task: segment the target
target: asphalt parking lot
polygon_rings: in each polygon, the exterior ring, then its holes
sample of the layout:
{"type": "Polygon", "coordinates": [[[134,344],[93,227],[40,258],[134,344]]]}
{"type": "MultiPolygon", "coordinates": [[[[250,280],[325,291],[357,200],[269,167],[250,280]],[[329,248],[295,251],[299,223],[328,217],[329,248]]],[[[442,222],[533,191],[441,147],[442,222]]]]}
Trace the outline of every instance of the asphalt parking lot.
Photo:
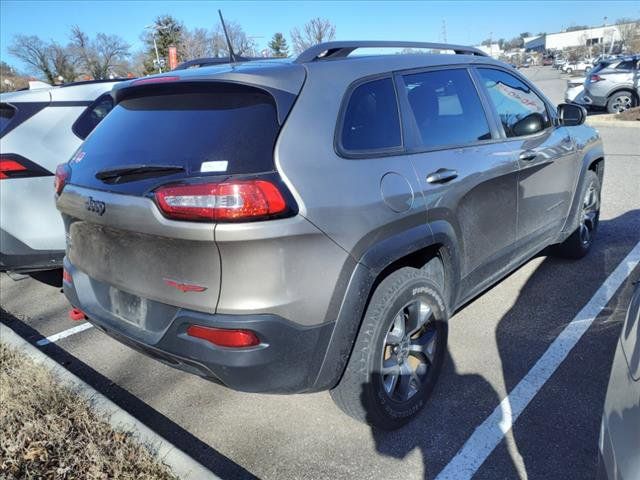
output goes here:
{"type": "MultiPolygon", "coordinates": [[[[606,165],[600,226],[593,250],[581,261],[558,260],[543,253],[456,313],[450,322],[449,352],[442,377],[426,409],[417,420],[397,432],[380,433],[345,416],[334,406],[327,392],[306,395],[278,396],[238,393],[170,368],[126,348],[93,327],[41,346],[41,349],[223,478],[297,479],[302,478],[435,478],[452,460],[474,432],[531,369],[564,328],[572,321],[612,272],[640,240],[640,130],[632,128],[598,127],[605,145],[606,165]]],[[[640,279],[640,269],[636,267],[600,314],[474,475],[476,479],[539,478],[589,479],[594,477],[601,412],[615,346],[634,281],[640,279]]],[[[16,282],[3,273],[0,280],[1,320],[33,343],[79,325],[67,318],[68,305],[58,289],[27,277],[16,282]]],[[[555,103],[562,102],[566,78],[548,66],[524,71],[555,103]]]]}

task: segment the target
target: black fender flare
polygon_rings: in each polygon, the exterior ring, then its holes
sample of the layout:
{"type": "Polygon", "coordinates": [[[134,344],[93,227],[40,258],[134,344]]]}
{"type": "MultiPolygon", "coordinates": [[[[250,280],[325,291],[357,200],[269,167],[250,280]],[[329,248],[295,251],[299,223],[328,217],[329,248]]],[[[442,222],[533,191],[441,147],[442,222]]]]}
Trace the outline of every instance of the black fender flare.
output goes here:
{"type": "MultiPolygon", "coordinates": [[[[332,300],[326,319],[336,321],[325,354],[314,383],[309,391],[319,391],[333,388],[341,378],[350,356],[361,324],[365,309],[379,274],[395,262],[423,249],[439,245],[447,248],[452,271],[455,276],[459,275],[459,259],[456,247],[456,238],[453,227],[445,221],[418,225],[393,235],[375,244],[365,252],[352,270],[344,290],[334,292],[334,297],[341,297],[339,301],[332,300]]],[[[449,285],[458,286],[458,278],[453,278],[449,285]]],[[[452,298],[456,298],[457,292],[452,292],[452,298]]]]}

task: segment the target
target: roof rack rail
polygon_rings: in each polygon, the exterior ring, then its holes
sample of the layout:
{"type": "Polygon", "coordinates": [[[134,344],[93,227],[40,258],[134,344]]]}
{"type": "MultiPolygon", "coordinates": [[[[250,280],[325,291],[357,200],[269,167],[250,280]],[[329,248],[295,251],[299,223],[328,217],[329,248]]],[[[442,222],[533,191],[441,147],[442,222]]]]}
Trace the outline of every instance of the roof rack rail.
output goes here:
{"type": "Polygon", "coordinates": [[[362,48],[413,48],[447,50],[452,50],[457,54],[462,54],[482,56],[489,56],[484,52],[477,48],[465,46],[439,43],[402,41],[335,41],[317,44],[304,51],[296,58],[295,63],[306,63],[318,60],[334,58],[342,58],[347,56],[355,50],[362,48]]]}

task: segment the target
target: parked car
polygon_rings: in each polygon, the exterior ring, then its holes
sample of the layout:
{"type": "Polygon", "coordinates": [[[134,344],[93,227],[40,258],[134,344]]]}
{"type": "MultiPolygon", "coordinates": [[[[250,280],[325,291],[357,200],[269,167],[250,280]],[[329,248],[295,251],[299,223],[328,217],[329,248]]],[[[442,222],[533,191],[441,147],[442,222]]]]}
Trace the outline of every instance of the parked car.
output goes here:
{"type": "Polygon", "coordinates": [[[574,103],[582,105],[584,103],[583,99],[584,91],[584,85],[585,77],[573,77],[567,80],[567,85],[565,93],[565,103],[574,103]]]}
{"type": "Polygon", "coordinates": [[[552,243],[558,254],[578,259],[590,250],[598,222],[605,155],[597,131],[584,124],[586,112],[582,107],[564,104],[556,108],[523,75],[475,48],[442,44],[403,42],[331,42],[311,47],[294,60],[260,61],[183,70],[119,84],[112,90],[116,106],[69,162],[57,169],[57,200],[68,234],[63,290],[70,302],[107,334],[163,362],[241,391],[291,393],[331,389],[332,398],[349,416],[390,430],[407,422],[424,407],[442,367],[447,341],[447,320],[454,311],[552,243]],[[420,48],[457,52],[452,54],[348,56],[356,49],[367,48],[420,48]]]}
{"type": "Polygon", "coordinates": [[[557,69],[561,69],[562,66],[567,63],[567,60],[564,58],[560,57],[556,57],[553,62],[553,67],[557,69]]]}
{"type": "Polygon", "coordinates": [[[627,311],[626,317],[614,356],[605,402],[600,433],[599,447],[598,480],[630,480],[640,478],[640,281],[636,286],[627,311]]]}
{"type": "Polygon", "coordinates": [[[619,113],[640,104],[640,91],[638,87],[638,78],[640,74],[640,54],[635,56],[625,57],[614,61],[587,76],[584,85],[585,94],[584,99],[586,104],[590,106],[606,108],[609,113],[619,113]]]}
{"type": "Polygon", "coordinates": [[[552,66],[553,64],[553,58],[550,57],[546,57],[542,59],[542,65],[545,66],[552,66]]]}
{"type": "Polygon", "coordinates": [[[582,71],[586,72],[590,70],[593,66],[591,63],[585,60],[574,62],[567,62],[563,64],[560,68],[564,73],[571,74],[575,71],[582,71]]]}
{"type": "Polygon", "coordinates": [[[111,97],[106,94],[118,81],[91,81],[55,87],[39,82],[32,84],[30,89],[0,95],[0,136],[2,145],[0,171],[0,271],[27,272],[61,268],[65,246],[65,234],[62,220],[55,208],[53,182],[54,170],[61,159],[69,158],[91,131],[109,111],[113,104],[111,97]]]}

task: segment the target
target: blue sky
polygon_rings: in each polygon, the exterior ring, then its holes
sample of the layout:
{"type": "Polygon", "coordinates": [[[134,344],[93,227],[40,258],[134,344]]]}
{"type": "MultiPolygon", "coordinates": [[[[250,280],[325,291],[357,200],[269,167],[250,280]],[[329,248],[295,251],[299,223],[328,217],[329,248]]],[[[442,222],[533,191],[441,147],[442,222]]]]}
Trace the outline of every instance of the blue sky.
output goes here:
{"type": "Polygon", "coordinates": [[[442,41],[442,22],[446,22],[447,41],[451,43],[476,44],[488,37],[509,39],[525,31],[536,33],[541,31],[554,32],[575,24],[601,25],[606,15],[609,23],[620,17],[640,17],[640,1],[551,1],[401,2],[379,1],[351,2],[240,1],[230,2],[205,0],[193,1],[100,1],[94,0],[0,1],[0,55],[2,59],[21,68],[21,64],[7,54],[7,47],[15,34],[32,34],[66,43],[70,27],[76,23],[91,36],[101,32],[119,35],[132,45],[132,51],[141,48],[140,35],[146,25],[150,24],[157,15],[168,13],[183,21],[188,28],[200,27],[211,28],[217,23],[217,8],[222,9],[225,18],[239,22],[250,36],[254,36],[260,46],[264,47],[274,32],[281,31],[288,37],[291,28],[302,25],[313,16],[327,17],[336,25],[337,40],[368,39],[442,41]]]}

